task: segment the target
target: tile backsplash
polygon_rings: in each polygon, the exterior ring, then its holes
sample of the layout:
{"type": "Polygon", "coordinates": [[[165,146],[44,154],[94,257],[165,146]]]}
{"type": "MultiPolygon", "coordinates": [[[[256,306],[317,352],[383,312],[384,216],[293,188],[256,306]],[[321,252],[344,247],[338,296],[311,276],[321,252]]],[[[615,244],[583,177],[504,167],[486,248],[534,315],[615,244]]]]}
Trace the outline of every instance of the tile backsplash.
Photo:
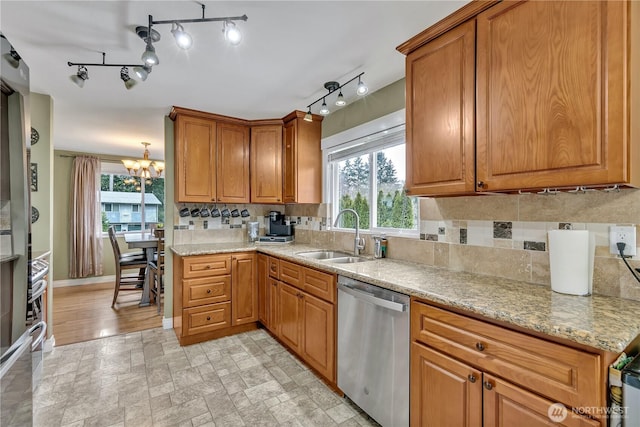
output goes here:
{"type": "MultiPolygon", "coordinates": [[[[594,270],[594,293],[640,300],[640,286],[619,258],[608,253],[608,232],[611,225],[640,225],[640,190],[624,189],[618,192],[591,191],[583,194],[561,193],[550,195],[527,194],[515,195],[497,195],[420,199],[420,217],[419,238],[388,236],[388,257],[450,269],[508,278],[543,285],[550,286],[549,258],[547,232],[554,229],[590,230],[596,237],[596,251],[594,270]]],[[[330,231],[331,221],[330,204],[315,205],[237,205],[246,208],[252,213],[250,218],[231,218],[230,225],[216,219],[179,218],[176,205],[174,244],[246,240],[245,220],[260,221],[260,233],[264,234],[268,212],[272,210],[284,211],[287,218],[295,224],[296,241],[325,247],[329,249],[353,250],[353,232],[330,231]],[[235,225],[232,220],[241,220],[235,225]]],[[[371,255],[373,246],[372,234],[363,233],[366,243],[364,254],[371,255]]],[[[640,257],[630,259],[631,267],[640,267],[640,257]]]]}

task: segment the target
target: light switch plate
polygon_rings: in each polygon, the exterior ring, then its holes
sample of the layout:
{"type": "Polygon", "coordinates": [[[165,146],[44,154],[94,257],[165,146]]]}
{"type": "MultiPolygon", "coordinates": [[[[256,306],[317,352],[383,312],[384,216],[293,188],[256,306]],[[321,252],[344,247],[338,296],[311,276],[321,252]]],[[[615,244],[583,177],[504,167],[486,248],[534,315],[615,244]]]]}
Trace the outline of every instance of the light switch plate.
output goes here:
{"type": "Polygon", "coordinates": [[[620,255],[616,244],[619,242],[625,243],[624,255],[635,256],[637,252],[636,243],[636,227],[633,225],[629,226],[611,226],[609,234],[610,252],[611,254],[620,255]]]}

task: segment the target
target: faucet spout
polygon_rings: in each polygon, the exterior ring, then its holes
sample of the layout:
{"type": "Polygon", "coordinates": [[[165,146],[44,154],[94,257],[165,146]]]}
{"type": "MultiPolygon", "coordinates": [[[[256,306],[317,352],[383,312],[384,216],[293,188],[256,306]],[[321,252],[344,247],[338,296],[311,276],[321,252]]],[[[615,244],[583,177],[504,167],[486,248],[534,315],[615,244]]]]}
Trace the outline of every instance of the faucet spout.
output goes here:
{"type": "Polygon", "coordinates": [[[339,212],[336,217],[333,226],[336,227],[338,226],[339,219],[344,213],[348,212],[352,213],[355,217],[356,221],[355,227],[354,250],[354,256],[359,256],[359,252],[364,249],[365,243],[364,239],[361,239],[359,235],[359,226],[360,218],[358,213],[353,209],[344,209],[339,212]]]}

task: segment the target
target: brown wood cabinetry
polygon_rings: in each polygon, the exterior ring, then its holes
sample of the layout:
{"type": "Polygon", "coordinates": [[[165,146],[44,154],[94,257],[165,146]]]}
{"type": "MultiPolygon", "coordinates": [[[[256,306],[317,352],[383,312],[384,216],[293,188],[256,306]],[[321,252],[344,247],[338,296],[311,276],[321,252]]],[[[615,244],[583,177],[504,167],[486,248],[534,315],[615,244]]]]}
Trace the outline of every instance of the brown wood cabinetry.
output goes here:
{"type": "Polygon", "coordinates": [[[283,179],[282,157],[283,153],[282,140],[283,129],[282,125],[263,125],[251,127],[251,203],[282,203],[283,179]]]}
{"type": "Polygon", "coordinates": [[[180,202],[208,203],[213,202],[246,203],[250,202],[249,163],[249,129],[246,125],[227,122],[224,117],[174,107],[171,115],[175,120],[175,201],[180,202]]]}
{"type": "Polygon", "coordinates": [[[280,341],[297,354],[310,366],[331,383],[336,384],[336,351],[335,347],[336,333],[336,312],[335,308],[336,292],[336,276],[276,258],[259,255],[259,265],[266,270],[258,273],[265,285],[260,285],[262,300],[259,305],[264,312],[260,320],[280,341]]]}
{"type": "Polygon", "coordinates": [[[600,408],[606,406],[603,363],[599,354],[591,353],[528,335],[422,303],[413,300],[411,310],[411,425],[429,425],[434,420],[442,420],[433,425],[449,425],[445,420],[458,420],[450,425],[488,426],[513,425],[516,420],[531,420],[526,425],[551,425],[547,412],[550,405],[557,402],[567,406],[569,415],[562,425],[600,425],[600,421],[571,414],[571,408],[600,408]]]}
{"type": "Polygon", "coordinates": [[[633,145],[634,129],[628,125],[632,109],[639,100],[638,89],[630,85],[637,64],[638,49],[632,46],[640,37],[630,29],[640,24],[638,6],[633,2],[505,1],[494,5],[490,2],[473,2],[397,48],[407,55],[407,184],[412,195],[449,195],[488,191],[512,191],[550,187],[603,186],[614,184],[638,185],[639,150],[633,145]]]}
{"type": "Polygon", "coordinates": [[[183,258],[174,254],[173,293],[173,316],[174,329],[181,345],[187,345],[253,329],[257,327],[258,313],[258,292],[256,276],[256,253],[234,253],[232,254],[188,256],[183,258]]]}
{"type": "Polygon", "coordinates": [[[322,160],[320,139],[322,116],[313,115],[313,122],[303,120],[305,113],[300,111],[294,111],[284,119],[283,180],[283,197],[285,203],[322,203],[322,160]]]}
{"type": "Polygon", "coordinates": [[[232,322],[233,326],[250,323],[255,323],[258,319],[258,291],[256,277],[256,257],[255,253],[246,253],[242,254],[232,254],[232,322]]]}
{"type": "Polygon", "coordinates": [[[267,291],[269,276],[268,264],[269,256],[262,254],[257,254],[257,275],[258,305],[258,317],[260,322],[269,329],[268,314],[267,291]]]}

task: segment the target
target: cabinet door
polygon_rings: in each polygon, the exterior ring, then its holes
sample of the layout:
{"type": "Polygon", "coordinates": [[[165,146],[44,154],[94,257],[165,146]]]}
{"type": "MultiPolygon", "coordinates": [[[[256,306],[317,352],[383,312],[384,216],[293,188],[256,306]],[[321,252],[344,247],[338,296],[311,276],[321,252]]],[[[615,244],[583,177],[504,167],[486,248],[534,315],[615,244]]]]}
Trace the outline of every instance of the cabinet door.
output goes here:
{"type": "Polygon", "coordinates": [[[301,341],[302,327],[302,300],[303,296],[301,291],[280,281],[278,285],[278,318],[279,338],[294,351],[299,354],[301,341]]]}
{"type": "Polygon", "coordinates": [[[284,137],[283,152],[283,159],[284,163],[283,168],[283,197],[285,203],[292,203],[296,201],[298,180],[297,179],[297,153],[296,149],[297,143],[297,120],[294,119],[284,124],[283,133],[284,137]]]}
{"type": "Polygon", "coordinates": [[[216,143],[216,123],[210,120],[182,115],[178,115],[175,124],[175,200],[179,202],[200,202],[207,203],[214,200],[216,189],[216,173],[215,169],[216,143]]]}
{"type": "Polygon", "coordinates": [[[279,322],[279,301],[278,297],[279,293],[279,282],[272,278],[268,278],[268,284],[266,289],[267,305],[267,327],[274,335],[278,336],[280,335],[279,322]]]}
{"type": "Polygon", "coordinates": [[[410,195],[437,195],[469,193],[475,190],[475,122],[475,21],[471,20],[448,32],[408,55],[406,59],[406,104],[407,108],[406,139],[406,185],[410,195]]]}
{"type": "Polygon", "coordinates": [[[331,381],[335,381],[335,314],[334,305],[323,301],[308,294],[303,293],[302,340],[301,356],[308,364],[331,381]]]}
{"type": "Polygon", "coordinates": [[[322,164],[321,141],[321,124],[322,116],[314,117],[312,122],[303,121],[304,113],[298,111],[296,117],[286,122],[284,126],[284,178],[283,195],[285,203],[322,203],[322,164]]]}
{"type": "Polygon", "coordinates": [[[477,19],[477,176],[484,186],[477,189],[489,191],[618,183],[628,181],[626,115],[626,50],[627,2],[526,1],[518,3],[506,2],[497,5],[480,14],[477,19]]]}
{"type": "MultiPolygon", "coordinates": [[[[410,407],[411,426],[422,427],[431,426],[436,427],[441,426],[482,427],[482,376],[481,372],[438,352],[414,342],[411,344],[410,407]]],[[[527,425],[521,423],[511,424],[506,423],[501,425],[527,425]]]]}
{"type": "Polygon", "coordinates": [[[282,159],[283,150],[282,145],[282,138],[283,128],[279,124],[251,127],[251,203],[282,203],[283,178],[282,159]]]}
{"type": "Polygon", "coordinates": [[[249,146],[249,129],[245,126],[219,122],[217,125],[217,201],[231,203],[250,203],[249,146]]]}
{"type": "Polygon", "coordinates": [[[484,396],[484,427],[511,426],[544,427],[552,426],[585,427],[589,426],[593,427],[602,425],[597,421],[573,414],[570,408],[563,410],[564,406],[538,396],[488,374],[483,374],[484,396]]]}
{"type": "Polygon", "coordinates": [[[234,254],[232,257],[232,325],[238,325],[258,321],[258,292],[256,278],[256,267],[255,254],[234,254]]]}
{"type": "Polygon", "coordinates": [[[257,254],[257,275],[258,297],[258,316],[259,320],[265,327],[269,329],[268,318],[269,320],[268,312],[269,308],[268,303],[268,297],[267,295],[269,283],[268,284],[269,278],[268,264],[269,256],[262,254],[257,254]]]}

